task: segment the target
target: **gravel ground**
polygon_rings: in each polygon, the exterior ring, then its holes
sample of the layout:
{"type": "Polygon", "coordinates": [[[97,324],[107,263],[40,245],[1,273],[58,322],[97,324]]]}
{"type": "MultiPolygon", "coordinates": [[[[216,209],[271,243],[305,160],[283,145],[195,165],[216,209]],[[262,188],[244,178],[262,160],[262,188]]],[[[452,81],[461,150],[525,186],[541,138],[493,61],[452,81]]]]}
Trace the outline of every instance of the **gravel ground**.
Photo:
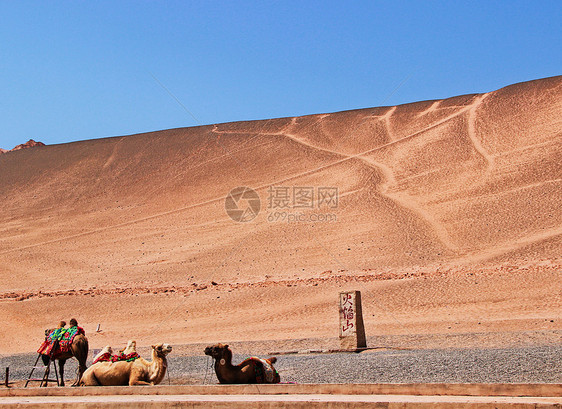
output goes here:
{"type": "MultiPolygon", "coordinates": [[[[280,374],[282,382],[307,383],[562,383],[562,345],[530,346],[516,348],[454,349],[375,350],[359,353],[301,354],[279,355],[276,367],[280,374]]],[[[217,383],[211,359],[206,356],[184,356],[172,353],[169,357],[169,377],[162,383],[183,384],[212,384],[217,383]]],[[[6,357],[0,357],[0,368],[3,379],[4,368],[10,366],[10,380],[19,385],[26,379],[36,358],[35,354],[22,354],[6,357]]],[[[74,379],[77,367],[77,361],[73,359],[67,362],[65,369],[65,378],[68,385],[74,379]]],[[[248,355],[235,355],[233,359],[234,363],[239,362],[248,355]]]]}

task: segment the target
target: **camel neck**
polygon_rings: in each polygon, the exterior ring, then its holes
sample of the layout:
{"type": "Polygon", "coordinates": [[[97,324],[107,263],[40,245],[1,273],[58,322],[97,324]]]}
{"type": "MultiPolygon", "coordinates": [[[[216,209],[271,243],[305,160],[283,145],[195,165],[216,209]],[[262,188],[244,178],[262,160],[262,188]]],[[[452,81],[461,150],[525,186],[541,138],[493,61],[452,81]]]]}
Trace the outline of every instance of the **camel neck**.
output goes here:
{"type": "Polygon", "coordinates": [[[163,378],[164,378],[165,372],[167,368],[167,361],[165,357],[159,357],[155,350],[152,350],[152,361],[150,364],[151,368],[149,378],[156,384],[160,383],[163,378]]]}
{"type": "Polygon", "coordinates": [[[232,354],[230,350],[226,350],[224,354],[221,358],[216,361],[216,365],[219,367],[224,366],[222,367],[228,368],[232,368],[232,354]]]}
{"type": "Polygon", "coordinates": [[[226,350],[223,356],[215,360],[215,371],[220,383],[232,383],[229,380],[233,371],[236,370],[232,364],[232,353],[226,350]]]}

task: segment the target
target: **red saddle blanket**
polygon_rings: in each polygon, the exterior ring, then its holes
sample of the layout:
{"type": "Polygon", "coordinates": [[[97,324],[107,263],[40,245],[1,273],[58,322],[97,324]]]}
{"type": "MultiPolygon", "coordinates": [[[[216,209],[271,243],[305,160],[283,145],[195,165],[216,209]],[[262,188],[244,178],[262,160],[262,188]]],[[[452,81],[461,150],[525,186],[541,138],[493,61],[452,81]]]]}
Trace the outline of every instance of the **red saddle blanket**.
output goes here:
{"type": "Polygon", "coordinates": [[[117,355],[112,355],[108,352],[96,358],[92,364],[92,365],[98,362],[113,362],[124,361],[131,362],[141,357],[138,353],[134,352],[124,355],[126,354],[121,353],[117,355]]]}
{"type": "Polygon", "coordinates": [[[47,336],[37,352],[44,355],[49,355],[53,359],[57,359],[71,350],[72,343],[76,335],[81,334],[85,335],[84,329],[78,326],[67,328],[58,328],[51,331],[47,336]]]}

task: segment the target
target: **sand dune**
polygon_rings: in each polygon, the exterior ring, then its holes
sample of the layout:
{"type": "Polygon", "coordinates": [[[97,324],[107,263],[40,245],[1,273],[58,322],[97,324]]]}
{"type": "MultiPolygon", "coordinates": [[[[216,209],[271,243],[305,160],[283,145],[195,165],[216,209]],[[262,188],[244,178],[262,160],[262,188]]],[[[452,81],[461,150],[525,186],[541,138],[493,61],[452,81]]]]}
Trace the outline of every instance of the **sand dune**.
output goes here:
{"type": "Polygon", "coordinates": [[[86,141],[15,151],[0,156],[0,309],[20,342],[0,334],[0,353],[31,350],[40,341],[43,328],[76,314],[90,331],[100,321],[107,331],[91,335],[93,345],[126,339],[131,332],[138,339],[170,337],[175,343],[223,339],[271,339],[337,336],[332,321],[337,290],[361,287],[367,294],[367,330],[409,333],[447,331],[449,315],[473,332],[477,321],[489,321],[489,330],[524,330],[548,316],[548,330],[560,330],[560,253],[562,237],[562,76],[512,85],[493,92],[401,105],[291,118],[221,124],[86,141]],[[245,223],[233,221],[224,209],[227,193],[241,185],[255,189],[262,205],[257,218],[245,223]],[[491,282],[481,298],[472,299],[479,290],[465,279],[476,272],[491,282]],[[515,279],[534,274],[529,288],[519,288],[515,279]],[[539,296],[551,299],[546,305],[537,301],[539,296]],[[454,285],[456,297],[444,290],[454,285]],[[422,291],[422,282],[434,287],[422,291]]]}

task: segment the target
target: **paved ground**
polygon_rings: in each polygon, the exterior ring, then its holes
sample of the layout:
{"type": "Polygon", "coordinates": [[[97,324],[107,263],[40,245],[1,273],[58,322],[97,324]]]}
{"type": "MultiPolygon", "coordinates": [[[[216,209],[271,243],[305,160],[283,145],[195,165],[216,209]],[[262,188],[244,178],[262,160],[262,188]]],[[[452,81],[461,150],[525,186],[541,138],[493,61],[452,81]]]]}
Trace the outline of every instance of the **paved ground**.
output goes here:
{"type": "Polygon", "coordinates": [[[304,403],[316,402],[329,403],[424,403],[444,403],[456,405],[460,408],[463,403],[479,404],[486,403],[530,405],[541,404],[562,404],[562,398],[558,397],[497,397],[475,396],[423,396],[401,395],[337,395],[319,394],[317,395],[120,395],[98,396],[80,396],[18,397],[10,397],[2,398],[0,406],[19,403],[52,405],[64,403],[68,405],[84,403],[100,404],[107,403],[115,405],[129,403],[141,404],[150,402],[159,403],[198,403],[211,404],[217,402],[239,403],[247,405],[251,403],[263,402],[304,403]]]}
{"type": "MultiPolygon", "coordinates": [[[[309,354],[279,355],[276,367],[281,376],[282,382],[309,383],[558,383],[562,382],[562,343],[561,345],[512,348],[478,349],[432,349],[410,350],[377,350],[360,353],[309,354]]],[[[164,379],[163,384],[213,384],[217,382],[210,358],[206,356],[181,356],[173,352],[169,357],[169,376],[164,379]]],[[[0,372],[2,377],[6,366],[10,366],[10,379],[19,383],[26,378],[37,355],[24,354],[0,358],[0,372]]],[[[77,365],[75,360],[69,360],[66,366],[65,378],[68,382],[74,378],[77,365]]],[[[235,355],[234,363],[248,356],[235,355]]]]}

